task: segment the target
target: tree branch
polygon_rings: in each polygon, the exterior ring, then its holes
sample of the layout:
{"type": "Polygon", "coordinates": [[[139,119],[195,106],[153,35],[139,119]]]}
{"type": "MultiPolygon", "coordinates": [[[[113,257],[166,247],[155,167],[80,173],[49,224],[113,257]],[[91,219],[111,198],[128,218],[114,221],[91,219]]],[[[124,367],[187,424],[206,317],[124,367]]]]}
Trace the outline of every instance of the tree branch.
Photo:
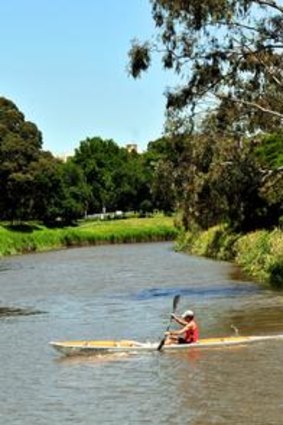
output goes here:
{"type": "Polygon", "coordinates": [[[283,173],[283,166],[282,166],[278,168],[273,170],[262,170],[260,171],[264,174],[262,178],[262,182],[264,182],[269,178],[277,174],[279,174],[283,173]]]}
{"type": "Polygon", "coordinates": [[[249,106],[250,106],[263,112],[271,115],[276,116],[283,119],[283,113],[277,112],[279,111],[274,111],[268,108],[266,108],[254,102],[248,101],[243,99],[235,98],[228,98],[227,96],[221,95],[218,94],[217,97],[222,100],[227,100],[227,99],[232,102],[237,103],[243,104],[249,106]]]}
{"type": "MultiPolygon", "coordinates": [[[[274,71],[264,62],[258,54],[257,56],[257,54],[259,50],[255,51],[254,51],[247,46],[246,47],[250,53],[249,54],[255,58],[258,62],[258,63],[262,65],[266,71],[266,73],[270,75],[274,82],[281,87],[283,87],[283,82],[279,80],[280,79],[276,76],[274,71]]],[[[278,74],[278,70],[277,68],[277,72],[278,74]]]]}
{"type": "Polygon", "coordinates": [[[283,13],[283,7],[277,4],[276,1],[272,0],[258,0],[254,3],[256,3],[263,6],[267,6],[277,10],[282,13],[283,13]]]}

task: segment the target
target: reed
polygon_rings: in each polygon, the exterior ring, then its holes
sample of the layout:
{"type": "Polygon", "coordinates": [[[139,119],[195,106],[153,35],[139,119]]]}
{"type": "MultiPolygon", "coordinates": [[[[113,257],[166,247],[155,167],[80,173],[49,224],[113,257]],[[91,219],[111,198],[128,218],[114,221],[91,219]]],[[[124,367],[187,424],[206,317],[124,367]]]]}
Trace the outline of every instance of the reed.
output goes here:
{"type": "Polygon", "coordinates": [[[135,218],[122,220],[85,222],[83,221],[76,227],[69,227],[58,229],[49,229],[43,226],[38,227],[30,232],[17,230],[10,230],[0,225],[0,256],[14,255],[23,253],[44,251],[68,247],[104,244],[159,241],[173,240],[177,233],[173,223],[173,218],[159,215],[158,216],[149,218],[135,218]]]}
{"type": "Polygon", "coordinates": [[[251,233],[244,236],[239,239],[236,244],[236,254],[235,259],[238,264],[242,266],[244,270],[262,282],[266,282],[276,288],[283,288],[283,234],[282,230],[276,229],[270,232],[264,230],[251,233]]]}
{"type": "Polygon", "coordinates": [[[177,249],[184,250],[192,254],[204,256],[221,260],[235,261],[249,275],[260,282],[267,283],[275,288],[283,288],[283,232],[279,228],[272,231],[260,230],[245,235],[235,234],[231,233],[225,225],[219,225],[202,232],[192,232],[180,234],[177,239],[176,244],[177,249]]]}

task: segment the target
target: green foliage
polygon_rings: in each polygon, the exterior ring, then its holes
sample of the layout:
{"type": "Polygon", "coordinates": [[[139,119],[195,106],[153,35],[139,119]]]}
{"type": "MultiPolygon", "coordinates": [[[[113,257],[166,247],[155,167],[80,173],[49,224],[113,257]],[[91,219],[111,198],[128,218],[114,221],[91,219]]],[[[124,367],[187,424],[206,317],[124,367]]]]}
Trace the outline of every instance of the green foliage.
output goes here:
{"type": "Polygon", "coordinates": [[[272,169],[276,169],[279,167],[283,166],[283,130],[279,129],[276,133],[269,134],[262,137],[255,149],[255,153],[259,160],[263,167],[264,166],[272,169]]]}
{"type": "Polygon", "coordinates": [[[258,231],[244,236],[237,242],[236,247],[237,252],[236,256],[236,260],[247,272],[261,281],[270,283],[272,286],[279,287],[283,287],[283,273],[282,275],[283,267],[283,236],[282,232],[276,229],[271,232],[263,231],[258,231]]]}
{"type": "Polygon", "coordinates": [[[233,234],[226,225],[216,225],[204,231],[197,230],[181,233],[176,240],[176,246],[178,250],[184,250],[190,252],[191,254],[213,258],[226,261],[234,259],[235,255],[235,243],[241,235],[233,234]]]}
{"type": "Polygon", "coordinates": [[[33,123],[25,121],[24,116],[12,102],[4,98],[0,98],[0,188],[1,192],[0,205],[1,211],[0,218],[20,221],[26,219],[40,219],[47,223],[53,223],[59,218],[65,223],[84,216],[90,194],[81,169],[74,163],[65,164],[54,158],[50,152],[45,152],[41,150],[42,142],[41,133],[33,123]]]}
{"type": "Polygon", "coordinates": [[[55,160],[50,153],[42,153],[39,158],[38,161],[31,164],[31,168],[34,180],[33,205],[33,216],[38,219],[42,220],[45,222],[53,222],[61,214],[60,206],[63,199],[64,190],[63,186],[61,168],[61,163],[59,160],[55,160]]]}
{"type": "MultiPolygon", "coordinates": [[[[206,229],[220,222],[228,222],[231,228],[235,230],[247,231],[266,224],[266,218],[267,202],[261,194],[261,173],[252,149],[249,144],[242,145],[231,139],[212,139],[210,135],[179,135],[165,138],[152,143],[149,148],[151,152],[160,152],[159,159],[156,164],[152,185],[152,190],[158,206],[162,206],[162,202],[171,202],[171,207],[177,207],[183,211],[183,224],[186,229],[192,228],[196,225],[201,228],[206,229]]],[[[274,223],[276,223],[276,216],[274,216],[274,223]]]]}
{"type": "Polygon", "coordinates": [[[271,232],[264,230],[253,232],[243,235],[231,232],[227,226],[218,225],[205,231],[199,231],[183,233],[179,234],[176,243],[178,249],[187,251],[195,255],[200,255],[222,260],[233,260],[238,264],[252,277],[261,282],[266,283],[276,288],[283,288],[283,232],[277,229],[271,232]]]}
{"type": "Polygon", "coordinates": [[[268,206],[260,194],[261,182],[261,172],[259,168],[249,144],[243,146],[232,140],[224,140],[219,146],[211,170],[211,176],[218,193],[225,201],[227,211],[226,217],[231,228],[238,231],[249,231],[265,225],[265,208],[268,206]]]}
{"type": "Polygon", "coordinates": [[[129,152],[123,148],[119,148],[117,144],[111,140],[104,140],[97,137],[81,142],[80,147],[75,151],[74,162],[82,169],[88,185],[91,191],[92,196],[88,206],[88,213],[101,212],[105,207],[107,211],[124,210],[139,210],[141,204],[146,200],[151,203],[150,186],[151,170],[147,165],[143,156],[133,152],[129,152]]]}
{"type": "Polygon", "coordinates": [[[113,191],[112,180],[111,176],[112,172],[118,165],[116,161],[119,150],[119,147],[111,140],[103,140],[97,137],[91,139],[89,138],[82,142],[80,144],[79,148],[75,150],[74,161],[83,170],[87,183],[91,189],[92,195],[89,206],[89,213],[100,212],[105,206],[108,210],[112,210],[113,198],[112,199],[113,191]]]}
{"type": "Polygon", "coordinates": [[[30,169],[30,165],[38,160],[42,143],[41,133],[33,123],[26,122],[23,115],[18,109],[13,102],[1,97],[0,100],[0,190],[2,195],[0,201],[0,205],[2,218],[17,219],[27,217],[31,214],[33,198],[32,196],[33,190],[33,177],[30,169]]]}
{"type": "Polygon", "coordinates": [[[87,210],[89,202],[91,198],[91,190],[87,183],[83,172],[81,168],[75,163],[73,159],[69,159],[66,163],[61,164],[62,179],[63,189],[63,198],[61,202],[61,210],[58,216],[62,217],[65,223],[70,223],[74,220],[78,219],[84,216],[87,210]]]}
{"type": "Polygon", "coordinates": [[[188,109],[194,121],[196,116],[195,111],[200,112],[209,99],[211,106],[219,109],[218,124],[224,123],[224,131],[228,127],[235,132],[253,131],[260,128],[265,130],[275,128],[281,123],[283,114],[282,77],[282,26],[283,8],[279,1],[253,1],[205,0],[201,2],[194,0],[151,0],[153,18],[156,26],[156,36],[152,42],[133,42],[130,52],[130,70],[134,78],[138,76],[149,67],[153,53],[161,52],[161,61],[165,69],[173,70],[181,78],[178,87],[167,91],[167,108],[174,110],[188,109]]]}
{"type": "Polygon", "coordinates": [[[151,0],[156,36],[152,42],[142,43],[135,41],[130,50],[130,69],[133,76],[138,76],[149,67],[153,53],[159,51],[165,69],[173,70],[180,78],[180,85],[167,91],[167,137],[149,144],[149,152],[159,155],[152,181],[152,192],[157,205],[161,208],[178,207],[183,213],[183,224],[186,229],[197,227],[206,229],[220,222],[226,222],[232,230],[247,232],[259,228],[271,228],[279,224],[279,218],[283,213],[283,151],[281,126],[283,114],[282,75],[283,54],[282,49],[282,36],[283,8],[279,1],[214,1],[151,0]],[[264,137],[258,135],[268,131],[274,133],[264,137]],[[247,134],[257,136],[247,139],[247,134]]]}
{"type": "Polygon", "coordinates": [[[142,71],[145,71],[150,65],[151,60],[147,43],[141,44],[136,43],[138,42],[134,42],[133,41],[131,50],[129,52],[130,63],[129,68],[129,73],[135,78],[140,77],[142,71]]]}

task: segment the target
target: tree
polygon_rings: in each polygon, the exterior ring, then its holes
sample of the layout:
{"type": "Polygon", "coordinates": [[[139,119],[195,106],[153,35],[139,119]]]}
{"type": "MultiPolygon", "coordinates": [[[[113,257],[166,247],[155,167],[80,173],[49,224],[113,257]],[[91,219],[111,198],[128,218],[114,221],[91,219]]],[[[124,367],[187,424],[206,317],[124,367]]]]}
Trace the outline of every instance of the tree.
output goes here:
{"type": "Polygon", "coordinates": [[[247,140],[243,144],[234,139],[223,139],[218,142],[215,151],[209,174],[209,180],[222,203],[224,202],[225,220],[229,224],[232,229],[244,232],[267,226],[268,204],[261,193],[262,179],[262,173],[255,155],[253,145],[247,140]]]}
{"type": "Polygon", "coordinates": [[[54,158],[50,152],[42,152],[38,160],[31,165],[34,184],[33,199],[34,199],[32,217],[41,220],[46,224],[54,223],[57,218],[62,216],[62,203],[65,199],[62,168],[63,166],[61,160],[54,158]]]}
{"type": "Polygon", "coordinates": [[[261,196],[267,201],[271,218],[271,224],[278,224],[279,222],[280,216],[283,216],[283,141],[283,132],[281,128],[276,132],[259,138],[259,139],[255,146],[255,154],[260,164],[262,174],[261,185],[261,196]]]}
{"type": "Polygon", "coordinates": [[[283,6],[279,0],[202,0],[151,0],[153,17],[158,32],[155,42],[134,42],[129,52],[130,59],[129,68],[133,77],[137,78],[150,66],[152,53],[156,51],[162,52],[163,67],[174,71],[180,76],[181,86],[167,92],[167,110],[188,110],[195,123],[196,116],[202,109],[219,108],[223,118],[226,110],[244,130],[271,129],[283,122],[283,52],[283,6]]]}
{"type": "Polygon", "coordinates": [[[81,142],[80,146],[75,152],[74,161],[83,171],[87,183],[90,188],[92,196],[88,208],[88,213],[100,212],[105,208],[109,211],[121,210],[125,211],[130,210],[139,210],[142,202],[147,199],[147,208],[149,208],[149,202],[151,202],[150,187],[149,181],[150,177],[149,170],[143,161],[144,156],[134,152],[129,152],[124,148],[119,147],[113,140],[104,140],[98,137],[93,137],[81,142]]]}
{"type": "Polygon", "coordinates": [[[86,211],[90,196],[90,190],[86,183],[83,173],[79,166],[75,164],[73,160],[69,159],[65,162],[53,157],[50,152],[42,152],[38,161],[32,164],[32,173],[34,181],[34,194],[33,217],[42,220],[44,223],[53,225],[59,218],[61,223],[66,224],[70,224],[75,220],[83,217],[86,211]]]}
{"type": "Polygon", "coordinates": [[[1,196],[0,201],[1,213],[1,217],[7,219],[22,219],[29,216],[33,207],[33,179],[31,169],[31,164],[37,161],[39,157],[42,144],[42,138],[41,133],[33,123],[25,121],[24,115],[18,109],[14,103],[2,97],[0,99],[0,186],[1,196]]]}
{"type": "Polygon", "coordinates": [[[145,154],[139,154],[135,152],[129,152],[125,149],[121,147],[119,156],[120,158],[120,166],[113,170],[112,179],[115,190],[115,205],[118,210],[129,211],[139,211],[148,212],[153,209],[150,191],[150,180],[151,176],[150,171],[145,160],[145,154]]]}
{"type": "MultiPolygon", "coordinates": [[[[247,231],[260,227],[276,225],[280,216],[278,206],[271,197],[271,193],[266,191],[267,186],[263,184],[263,171],[259,164],[254,145],[248,139],[241,143],[236,139],[218,138],[214,139],[212,133],[197,135],[180,135],[165,138],[151,143],[149,147],[150,151],[157,149],[160,153],[153,180],[153,187],[160,198],[159,203],[174,199],[174,207],[182,212],[182,221],[185,229],[198,227],[204,229],[221,222],[227,222],[232,229],[239,231],[247,231]],[[167,195],[171,193],[171,197],[167,195]]],[[[280,193],[278,181],[277,200],[282,191],[280,193]]],[[[275,181],[276,173],[273,179],[275,181]]],[[[272,194],[275,196],[275,190],[272,194]]]]}
{"type": "Polygon", "coordinates": [[[88,205],[91,199],[91,189],[87,183],[82,169],[74,162],[73,158],[71,158],[67,160],[67,162],[61,164],[61,168],[63,187],[63,198],[61,204],[60,218],[61,216],[65,223],[70,223],[76,219],[81,218],[85,215],[88,208],[88,205]]]}
{"type": "Polygon", "coordinates": [[[101,212],[104,207],[111,211],[113,207],[113,201],[114,189],[112,179],[113,170],[119,167],[120,164],[117,164],[117,160],[119,153],[119,147],[111,140],[104,140],[99,137],[92,138],[88,138],[80,143],[80,147],[75,150],[74,161],[83,170],[87,183],[91,189],[92,196],[89,204],[88,213],[101,212]]]}
{"type": "Polygon", "coordinates": [[[150,67],[153,53],[160,52],[164,68],[175,72],[180,78],[180,86],[166,91],[168,117],[165,129],[168,135],[186,139],[190,133],[193,137],[185,150],[187,159],[173,165],[172,172],[178,203],[183,209],[185,225],[195,221],[204,226],[226,217],[235,228],[246,230],[258,225],[276,224],[282,208],[282,168],[279,164],[280,151],[274,154],[272,166],[261,165],[253,143],[261,137],[248,137],[260,133],[273,131],[283,124],[283,5],[279,0],[205,0],[200,2],[196,0],[151,0],[153,17],[158,32],[154,42],[134,41],[129,52],[129,72],[135,79],[150,67]],[[211,147],[202,152],[195,144],[196,139],[211,142],[211,147]],[[199,160],[204,152],[208,161],[205,169],[199,160]],[[215,209],[211,214],[209,207],[215,209]]]}

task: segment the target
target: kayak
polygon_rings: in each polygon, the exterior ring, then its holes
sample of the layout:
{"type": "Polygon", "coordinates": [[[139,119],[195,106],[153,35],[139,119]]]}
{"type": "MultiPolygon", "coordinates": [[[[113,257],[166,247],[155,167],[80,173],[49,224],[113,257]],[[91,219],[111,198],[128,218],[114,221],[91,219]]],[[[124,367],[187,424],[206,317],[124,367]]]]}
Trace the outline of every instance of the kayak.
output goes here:
{"type": "MultiPolygon", "coordinates": [[[[77,340],[75,341],[66,341],[50,342],[51,346],[62,354],[67,356],[76,355],[88,355],[114,353],[127,353],[150,352],[157,351],[157,347],[159,346],[159,342],[141,342],[129,340],[88,340],[84,341],[77,340]]],[[[279,340],[283,338],[283,334],[278,335],[260,336],[236,336],[213,338],[200,339],[198,342],[189,344],[179,344],[165,345],[162,347],[162,351],[167,352],[177,351],[184,352],[188,350],[205,348],[222,347],[253,343],[263,341],[279,340]]]]}

